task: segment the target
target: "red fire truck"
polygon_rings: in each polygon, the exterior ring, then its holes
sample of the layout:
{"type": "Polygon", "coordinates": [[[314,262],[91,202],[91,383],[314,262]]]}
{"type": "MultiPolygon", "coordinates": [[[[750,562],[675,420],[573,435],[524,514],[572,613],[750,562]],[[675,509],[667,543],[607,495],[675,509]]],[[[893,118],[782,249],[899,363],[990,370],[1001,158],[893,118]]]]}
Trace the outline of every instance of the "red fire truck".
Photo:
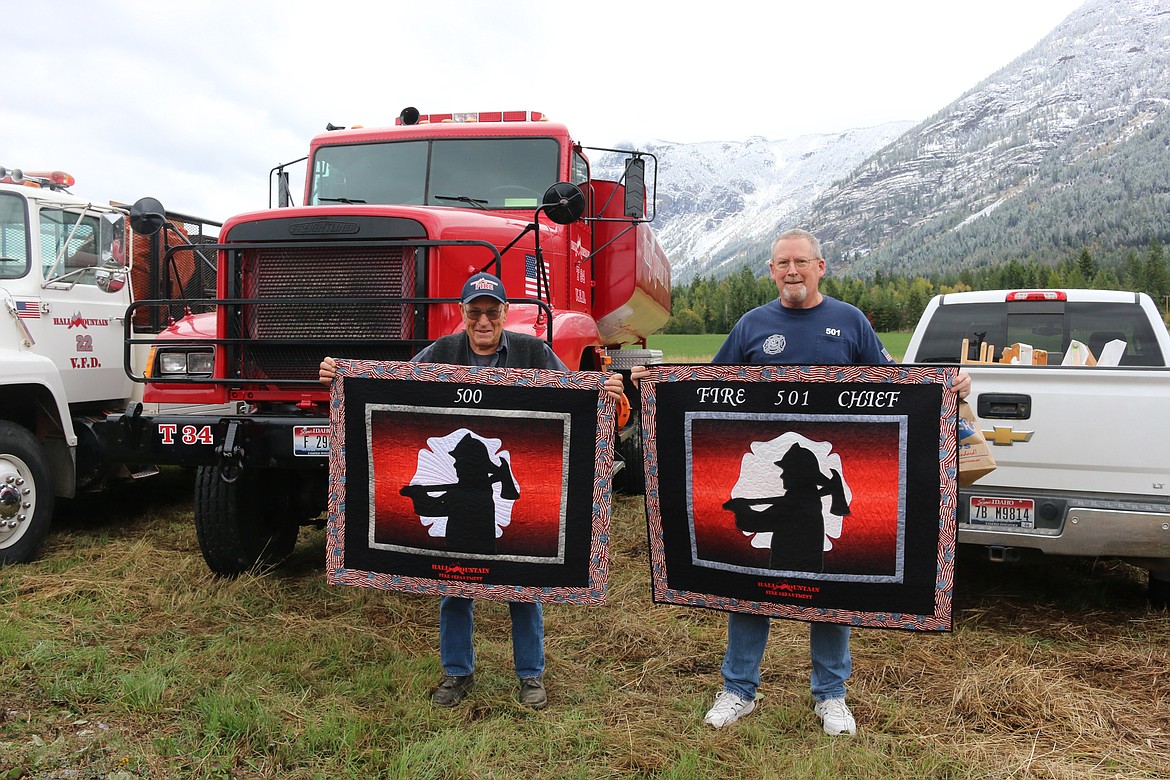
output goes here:
{"type": "MultiPolygon", "coordinates": [[[[312,140],[307,158],[304,206],[290,205],[287,165],[274,168],[279,207],[229,218],[219,232],[217,299],[198,301],[203,313],[182,317],[159,336],[145,339],[127,333],[127,352],[148,341],[152,356],[138,380],[146,383],[143,401],[177,403],[245,402],[249,413],[201,418],[146,415],[135,405],[107,420],[106,440],[117,456],[131,461],[196,466],[195,523],[204,558],[215,573],[231,575],[283,558],[293,549],[300,525],[324,522],[328,451],[328,393],[316,380],[322,356],[405,361],[427,343],[463,328],[457,300],[466,278],[482,269],[498,274],[511,294],[507,329],[546,338],[567,367],[598,370],[653,360],[644,340],[667,321],[670,310],[670,265],[647,224],[653,219],[657,160],[650,154],[626,151],[620,181],[594,179],[586,149],[572,139],[567,128],[534,112],[423,115],[409,107],[388,128],[330,128],[312,140]]],[[[161,205],[147,198],[131,208],[131,223],[139,233],[161,224],[161,205]]],[[[641,471],[639,437],[624,430],[619,454],[635,464],[622,472],[636,489],[641,471]]],[[[173,312],[175,300],[138,301],[131,309],[160,307],[173,312]]]]}

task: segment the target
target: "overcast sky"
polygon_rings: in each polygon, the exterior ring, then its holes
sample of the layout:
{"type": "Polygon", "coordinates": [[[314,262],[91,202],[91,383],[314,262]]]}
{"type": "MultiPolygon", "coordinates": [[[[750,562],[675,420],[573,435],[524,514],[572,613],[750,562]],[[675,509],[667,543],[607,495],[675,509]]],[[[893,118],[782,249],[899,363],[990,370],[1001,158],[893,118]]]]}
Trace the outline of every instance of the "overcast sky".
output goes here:
{"type": "Polygon", "coordinates": [[[1081,4],[1083,0],[884,0],[824,0],[816,3],[716,1],[685,12],[680,2],[617,0],[566,2],[442,0],[438,2],[262,0],[103,0],[0,0],[5,65],[0,103],[0,166],[65,170],[78,178],[73,193],[102,202],[156,196],[171,210],[213,219],[268,206],[268,170],[307,153],[308,140],[331,123],[342,126],[390,124],[408,104],[426,112],[536,109],[568,125],[577,140],[596,147],[653,139],[682,142],[788,138],[928,117],[1033,46],[1081,4]]]}

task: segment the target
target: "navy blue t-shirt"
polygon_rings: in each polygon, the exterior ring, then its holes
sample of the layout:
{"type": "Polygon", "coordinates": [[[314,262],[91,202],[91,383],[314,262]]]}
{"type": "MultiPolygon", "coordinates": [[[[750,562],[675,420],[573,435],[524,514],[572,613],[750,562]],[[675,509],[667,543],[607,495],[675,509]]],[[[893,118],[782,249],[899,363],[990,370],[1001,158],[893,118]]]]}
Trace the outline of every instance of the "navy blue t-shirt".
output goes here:
{"type": "Polygon", "coordinates": [[[825,296],[817,306],[806,309],[784,307],[778,299],[745,313],[733,328],[712,363],[729,365],[804,364],[808,365],[887,364],[895,362],[883,346],[864,314],[850,304],[825,296]]]}

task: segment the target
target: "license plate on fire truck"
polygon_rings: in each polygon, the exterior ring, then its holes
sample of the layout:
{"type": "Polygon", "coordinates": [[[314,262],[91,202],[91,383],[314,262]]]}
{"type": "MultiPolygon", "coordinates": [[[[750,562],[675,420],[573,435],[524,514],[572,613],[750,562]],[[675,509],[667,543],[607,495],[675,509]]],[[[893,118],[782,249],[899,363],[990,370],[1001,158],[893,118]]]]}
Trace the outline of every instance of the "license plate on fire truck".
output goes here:
{"type": "Polygon", "coordinates": [[[311,426],[299,425],[293,427],[293,455],[300,457],[329,457],[330,451],[329,426],[311,426]]]}
{"type": "Polygon", "coordinates": [[[968,522],[977,525],[1031,529],[1035,528],[1035,513],[1034,500],[1030,499],[980,496],[971,496],[969,500],[968,522]]]}

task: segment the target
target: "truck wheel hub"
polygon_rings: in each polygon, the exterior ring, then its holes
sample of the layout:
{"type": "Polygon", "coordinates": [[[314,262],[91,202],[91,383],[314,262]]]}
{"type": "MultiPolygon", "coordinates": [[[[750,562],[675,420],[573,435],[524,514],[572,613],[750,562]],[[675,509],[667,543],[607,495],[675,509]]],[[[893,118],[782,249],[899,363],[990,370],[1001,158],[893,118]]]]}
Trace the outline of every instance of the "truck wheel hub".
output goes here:
{"type": "Polygon", "coordinates": [[[8,475],[1,478],[0,489],[0,522],[17,519],[21,508],[21,495],[18,486],[24,482],[21,478],[8,475]]]}

